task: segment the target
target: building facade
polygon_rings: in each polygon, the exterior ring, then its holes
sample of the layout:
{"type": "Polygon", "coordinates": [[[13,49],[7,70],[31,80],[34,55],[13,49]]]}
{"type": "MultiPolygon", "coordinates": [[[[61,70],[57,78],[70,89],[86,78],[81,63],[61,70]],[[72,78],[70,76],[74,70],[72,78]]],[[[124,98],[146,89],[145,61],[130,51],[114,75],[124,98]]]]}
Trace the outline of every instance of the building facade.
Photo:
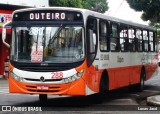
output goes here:
{"type": "MultiPolygon", "coordinates": [[[[12,14],[14,10],[22,9],[32,7],[48,7],[49,5],[49,0],[22,0],[24,1],[20,0],[3,0],[1,1],[0,2],[0,78],[4,77],[5,69],[5,62],[7,59],[9,55],[9,50],[2,42],[2,28],[3,24],[12,19],[12,14]]],[[[7,36],[6,40],[9,44],[11,40],[11,30],[9,27],[7,30],[7,36]]]]}

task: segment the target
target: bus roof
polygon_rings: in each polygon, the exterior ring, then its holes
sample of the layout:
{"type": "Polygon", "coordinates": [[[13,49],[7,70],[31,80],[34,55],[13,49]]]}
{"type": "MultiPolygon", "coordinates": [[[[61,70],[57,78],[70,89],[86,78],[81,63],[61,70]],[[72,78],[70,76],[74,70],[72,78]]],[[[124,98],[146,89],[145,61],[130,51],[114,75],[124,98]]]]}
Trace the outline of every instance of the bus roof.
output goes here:
{"type": "Polygon", "coordinates": [[[105,15],[105,14],[100,13],[96,12],[86,9],[79,8],[65,7],[40,7],[38,8],[28,8],[17,10],[14,11],[13,14],[15,13],[28,11],[35,10],[63,10],[74,11],[78,11],[82,13],[83,13],[84,18],[87,18],[88,16],[92,16],[103,19],[107,19],[106,20],[115,22],[129,25],[134,26],[138,28],[139,27],[145,29],[149,29],[155,31],[156,31],[156,28],[149,26],[133,22],[124,20],[117,18],[105,15]]]}

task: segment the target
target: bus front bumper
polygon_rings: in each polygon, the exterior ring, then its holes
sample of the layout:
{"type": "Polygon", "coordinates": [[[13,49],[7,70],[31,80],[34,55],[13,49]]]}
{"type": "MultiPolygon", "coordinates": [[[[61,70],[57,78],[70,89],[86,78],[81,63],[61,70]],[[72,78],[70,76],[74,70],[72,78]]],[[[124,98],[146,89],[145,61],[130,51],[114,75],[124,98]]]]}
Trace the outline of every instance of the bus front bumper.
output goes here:
{"type": "Polygon", "coordinates": [[[85,81],[81,78],[73,82],[65,84],[44,84],[46,83],[42,84],[33,84],[21,82],[16,81],[16,80],[9,76],[9,92],[11,93],[28,94],[44,94],[61,95],[66,95],[81,96],[86,95],[85,88],[86,86],[85,81]]]}

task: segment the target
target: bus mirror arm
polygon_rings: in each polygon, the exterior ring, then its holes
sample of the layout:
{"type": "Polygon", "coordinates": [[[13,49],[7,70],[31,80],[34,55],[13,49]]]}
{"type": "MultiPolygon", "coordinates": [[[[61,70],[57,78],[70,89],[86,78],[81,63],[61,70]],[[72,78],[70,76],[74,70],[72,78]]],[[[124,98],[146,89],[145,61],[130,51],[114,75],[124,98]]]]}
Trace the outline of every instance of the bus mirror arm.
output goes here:
{"type": "Polygon", "coordinates": [[[9,49],[10,47],[10,45],[5,41],[6,37],[6,28],[3,28],[2,31],[2,40],[3,44],[7,46],[9,49]]]}
{"type": "Polygon", "coordinates": [[[2,32],[2,41],[4,45],[6,45],[9,49],[10,47],[10,45],[5,41],[6,39],[6,30],[5,26],[9,23],[7,23],[3,25],[2,32]]]}

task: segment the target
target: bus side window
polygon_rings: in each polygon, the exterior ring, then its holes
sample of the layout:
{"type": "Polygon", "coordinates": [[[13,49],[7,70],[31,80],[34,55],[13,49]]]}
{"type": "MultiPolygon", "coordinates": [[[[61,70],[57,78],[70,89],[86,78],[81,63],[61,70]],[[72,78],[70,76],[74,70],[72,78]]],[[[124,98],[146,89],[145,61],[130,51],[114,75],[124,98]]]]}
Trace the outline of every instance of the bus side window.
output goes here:
{"type": "Polygon", "coordinates": [[[129,28],[128,32],[129,38],[129,50],[132,51],[136,51],[135,44],[135,32],[134,28],[130,27],[132,28],[129,28]]]}
{"type": "Polygon", "coordinates": [[[154,39],[153,32],[149,32],[149,43],[150,51],[154,51],[154,39]]]}
{"type": "Polygon", "coordinates": [[[89,20],[88,18],[87,25],[87,35],[89,42],[88,40],[89,46],[88,44],[89,51],[88,49],[89,53],[95,53],[96,49],[95,51],[96,46],[95,42],[96,44],[97,30],[97,23],[95,19],[91,18],[89,20]]]}
{"type": "Polygon", "coordinates": [[[108,23],[104,21],[100,21],[99,28],[99,39],[100,43],[99,41],[100,49],[102,51],[107,51],[108,50],[107,43],[107,27],[108,23]]]}
{"type": "Polygon", "coordinates": [[[121,51],[126,51],[124,52],[128,51],[128,29],[127,25],[123,25],[123,23],[120,27],[120,41],[121,51]]]}
{"type": "Polygon", "coordinates": [[[119,51],[119,44],[118,31],[118,25],[113,23],[111,27],[113,28],[111,28],[112,32],[112,33],[110,37],[110,50],[113,51],[119,51]]]}
{"type": "Polygon", "coordinates": [[[148,51],[149,50],[148,39],[148,32],[145,30],[143,30],[143,37],[144,47],[144,51],[148,51]]]}
{"type": "Polygon", "coordinates": [[[141,52],[143,48],[142,47],[142,30],[138,29],[136,29],[136,38],[138,39],[137,44],[138,51],[141,52]]]}
{"type": "Polygon", "coordinates": [[[155,52],[156,51],[160,49],[156,49],[159,47],[157,45],[159,44],[157,36],[157,33],[155,32],[153,32],[153,41],[154,45],[153,43],[154,47],[153,46],[155,52]]]}

